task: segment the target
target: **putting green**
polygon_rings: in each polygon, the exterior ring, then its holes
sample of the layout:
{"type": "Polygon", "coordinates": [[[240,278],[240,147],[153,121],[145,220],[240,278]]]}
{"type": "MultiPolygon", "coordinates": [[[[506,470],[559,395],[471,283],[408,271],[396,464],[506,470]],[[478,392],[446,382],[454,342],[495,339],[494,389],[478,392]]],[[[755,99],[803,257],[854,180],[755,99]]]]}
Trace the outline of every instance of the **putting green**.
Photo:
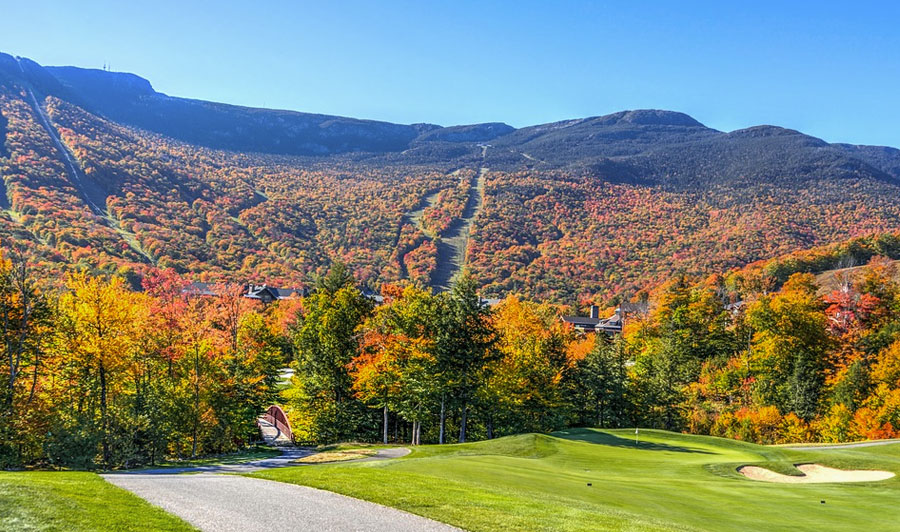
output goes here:
{"type": "Polygon", "coordinates": [[[738,466],[753,465],[790,475],[802,475],[792,464],[814,463],[839,469],[873,469],[900,472],[900,445],[805,451],[755,445],[726,439],[643,430],[636,445],[633,430],[611,431],[576,429],[545,435],[528,434],[469,444],[418,447],[406,458],[381,462],[311,466],[259,472],[255,476],[321,488],[392,506],[472,530],[871,530],[896,530],[900,519],[900,481],[897,477],[877,482],[806,484],[777,484],[750,480],[737,473],[738,466]]]}

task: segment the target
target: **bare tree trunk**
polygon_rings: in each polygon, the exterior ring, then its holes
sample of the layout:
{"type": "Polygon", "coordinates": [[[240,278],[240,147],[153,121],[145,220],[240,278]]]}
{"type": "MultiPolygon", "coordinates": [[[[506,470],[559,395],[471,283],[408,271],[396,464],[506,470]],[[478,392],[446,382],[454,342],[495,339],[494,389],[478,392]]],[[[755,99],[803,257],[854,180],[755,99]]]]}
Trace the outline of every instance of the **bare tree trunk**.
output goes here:
{"type": "Polygon", "coordinates": [[[36,358],[34,365],[34,369],[31,386],[28,399],[26,403],[26,406],[30,405],[34,398],[36,390],[38,379],[38,375],[40,364],[40,360],[36,358]]]}
{"type": "Polygon", "coordinates": [[[388,407],[386,403],[383,410],[383,443],[386,444],[388,443],[388,424],[389,416],[388,407]]]}
{"type": "Polygon", "coordinates": [[[196,346],[195,349],[195,372],[194,395],[194,411],[192,431],[192,449],[191,456],[196,458],[197,452],[197,448],[199,416],[199,398],[200,388],[199,363],[199,355],[196,351],[196,346]]]}
{"type": "Polygon", "coordinates": [[[108,468],[109,464],[109,448],[108,433],[107,410],[107,392],[106,371],[102,361],[99,367],[100,386],[101,416],[102,448],[103,452],[103,459],[104,463],[108,468]]]}
{"type": "Polygon", "coordinates": [[[459,443],[464,443],[466,440],[466,435],[467,413],[467,403],[464,402],[462,406],[461,413],[460,424],[459,443]]]}
{"type": "Polygon", "coordinates": [[[442,393],[441,400],[440,420],[439,439],[439,444],[444,444],[445,442],[446,411],[445,406],[445,394],[442,393]]]}
{"type": "Polygon", "coordinates": [[[18,375],[17,368],[14,361],[13,351],[11,346],[7,345],[8,359],[9,357],[8,368],[8,380],[6,393],[4,397],[4,408],[10,413],[10,418],[14,418],[13,408],[14,402],[14,393],[17,376],[18,375]]]}
{"type": "MultiPolygon", "coordinates": [[[[12,340],[13,327],[10,316],[13,310],[7,305],[8,301],[4,301],[2,331],[6,343],[5,347],[8,358],[9,377],[7,394],[4,399],[7,413],[11,421],[15,419],[15,394],[16,382],[23,369],[23,357],[26,349],[25,343],[31,332],[29,322],[33,308],[30,297],[26,261],[13,253],[11,274],[12,290],[18,296],[21,307],[21,315],[18,319],[18,339],[12,340]]],[[[34,362],[35,380],[38,372],[38,361],[36,358],[34,362]]],[[[34,398],[34,386],[33,384],[27,405],[34,398]]]]}
{"type": "Polygon", "coordinates": [[[598,401],[598,427],[600,428],[604,428],[603,409],[603,401],[602,399],[598,401]]]}
{"type": "Polygon", "coordinates": [[[191,456],[192,458],[196,457],[197,453],[198,426],[198,423],[195,414],[195,418],[193,423],[192,432],[192,447],[191,456]]]}

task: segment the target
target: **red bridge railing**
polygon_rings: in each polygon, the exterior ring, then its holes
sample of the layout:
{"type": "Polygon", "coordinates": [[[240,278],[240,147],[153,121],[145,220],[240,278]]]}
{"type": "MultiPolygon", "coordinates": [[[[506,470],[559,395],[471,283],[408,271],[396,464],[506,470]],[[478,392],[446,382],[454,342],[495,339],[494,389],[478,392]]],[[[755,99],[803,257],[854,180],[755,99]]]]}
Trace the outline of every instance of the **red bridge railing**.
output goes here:
{"type": "Polygon", "coordinates": [[[283,410],[278,405],[271,405],[261,418],[271,424],[283,434],[293,441],[294,437],[287,417],[283,410]]]}

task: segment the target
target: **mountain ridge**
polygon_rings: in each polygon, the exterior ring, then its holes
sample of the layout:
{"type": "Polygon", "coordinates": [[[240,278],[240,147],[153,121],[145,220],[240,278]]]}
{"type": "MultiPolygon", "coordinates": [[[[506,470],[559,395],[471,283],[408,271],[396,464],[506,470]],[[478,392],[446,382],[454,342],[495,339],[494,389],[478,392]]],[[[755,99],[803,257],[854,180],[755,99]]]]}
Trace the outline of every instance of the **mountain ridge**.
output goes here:
{"type": "MultiPolygon", "coordinates": [[[[685,113],[659,109],[636,109],[516,128],[501,122],[444,126],[433,124],[399,124],[386,121],[286,110],[252,107],[173,96],[155,91],[151,81],[136,74],[70,66],[42,66],[28,59],[22,58],[31,67],[30,78],[43,74],[42,84],[47,94],[71,98],[74,93],[103,116],[175,138],[182,137],[147,117],[136,115],[138,102],[121,100],[160,99],[154,105],[169,105],[175,107],[171,111],[191,111],[191,107],[198,106],[222,113],[237,113],[244,119],[271,112],[281,119],[292,117],[305,123],[293,125],[309,128],[312,122],[324,130],[334,127],[333,136],[338,136],[351,126],[368,126],[372,128],[357,135],[359,143],[329,144],[310,141],[301,143],[298,149],[292,151],[284,149],[284,143],[279,141],[277,146],[252,145],[247,148],[267,148],[262,152],[291,155],[330,155],[353,151],[387,152],[408,149],[416,142],[453,139],[449,142],[482,142],[517,134],[540,134],[581,126],[599,126],[625,129],[636,126],[693,128],[715,131],[685,113]],[[374,144],[361,142],[368,136],[370,141],[374,135],[388,136],[388,141],[374,144]],[[46,83],[47,74],[66,92],[46,83]],[[131,109],[116,108],[116,105],[130,105],[131,109]],[[95,97],[101,92],[102,98],[95,97]]],[[[771,127],[790,135],[793,130],[772,125],[757,125],[721,134],[759,134],[771,127]]],[[[237,145],[225,145],[194,135],[181,140],[215,148],[240,149],[237,145]]],[[[896,150],[892,147],[842,144],[834,146],[896,150]]],[[[0,52],[0,68],[15,61],[14,57],[0,52]]],[[[217,121],[206,115],[203,123],[208,125],[217,121]]],[[[139,102],[144,106],[153,106],[154,102],[139,102]]],[[[890,173],[900,176],[900,171],[892,168],[890,173]]]]}
{"type": "Polygon", "coordinates": [[[496,122],[451,126],[422,123],[405,125],[318,114],[252,108],[169,96],[155,91],[150,81],[131,74],[42,65],[0,53],[0,170],[8,203],[0,213],[0,242],[23,248],[46,272],[61,273],[73,269],[111,271],[136,281],[149,267],[168,267],[201,280],[234,279],[300,286],[336,259],[352,265],[358,278],[374,291],[381,283],[405,280],[432,287],[438,271],[446,272],[444,237],[464,241],[462,259],[489,297],[515,292],[560,301],[577,302],[633,294],[679,270],[694,274],[724,270],[792,251],[900,229],[900,149],[830,143],[794,130],[766,124],[723,133],[677,111],[640,109],[519,128],[496,122]],[[465,217],[465,234],[449,234],[465,217]],[[78,169],[73,178],[67,154],[78,169]]]}

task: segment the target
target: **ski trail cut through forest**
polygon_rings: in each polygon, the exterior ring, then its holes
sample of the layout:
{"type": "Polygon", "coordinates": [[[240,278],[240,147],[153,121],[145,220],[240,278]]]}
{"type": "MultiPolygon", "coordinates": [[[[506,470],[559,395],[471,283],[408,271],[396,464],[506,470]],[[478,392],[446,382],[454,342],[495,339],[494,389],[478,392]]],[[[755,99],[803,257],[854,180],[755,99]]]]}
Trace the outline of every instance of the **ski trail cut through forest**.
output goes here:
{"type": "Polygon", "coordinates": [[[442,189],[425,196],[416,209],[406,213],[405,220],[413,225],[417,229],[427,234],[422,224],[422,219],[426,208],[434,206],[436,202],[437,197],[443,189],[442,189]]]}
{"type": "MultiPolygon", "coordinates": [[[[0,158],[5,158],[9,157],[5,144],[7,136],[7,131],[8,121],[0,111],[0,158]]],[[[11,209],[11,205],[7,193],[5,181],[0,174],[0,209],[9,211],[11,209]]]]}
{"type": "MultiPolygon", "coordinates": [[[[86,178],[68,147],[64,144],[57,131],[44,111],[30,85],[26,83],[25,88],[31,100],[31,104],[42,126],[61,155],[64,164],[70,177],[72,184],[81,195],[86,204],[93,213],[104,221],[106,225],[112,229],[136,252],[150,263],[155,263],[151,256],[144,250],[134,235],[123,228],[118,221],[109,214],[106,208],[106,201],[108,194],[92,180],[86,178]]],[[[28,79],[20,58],[16,57],[16,60],[24,78],[28,79]]]]}
{"type": "Polygon", "coordinates": [[[436,240],[437,254],[437,265],[432,277],[431,284],[434,290],[440,291],[450,290],[465,266],[466,255],[471,228],[483,205],[483,194],[485,175],[489,169],[482,167],[477,176],[472,178],[468,199],[461,218],[455,219],[441,237],[436,240]]]}
{"type": "MultiPolygon", "coordinates": [[[[468,199],[461,218],[455,220],[441,236],[436,240],[437,252],[437,265],[431,280],[431,286],[436,291],[445,291],[451,288],[461,273],[465,265],[469,239],[474,221],[482,209],[485,178],[489,168],[481,167],[477,176],[473,177],[470,185],[468,199]]],[[[485,157],[489,146],[485,145],[482,148],[482,163],[485,157]]]]}
{"type": "MultiPolygon", "coordinates": [[[[439,190],[425,196],[414,210],[409,211],[404,215],[400,230],[398,230],[398,246],[402,230],[402,225],[410,224],[420,231],[426,233],[422,224],[422,219],[426,208],[433,206],[436,202],[437,197],[441,190],[439,190]]],[[[398,262],[402,279],[409,279],[409,273],[406,265],[404,261],[404,253],[398,257],[398,262]]],[[[411,251],[408,249],[403,252],[411,251]]]]}

